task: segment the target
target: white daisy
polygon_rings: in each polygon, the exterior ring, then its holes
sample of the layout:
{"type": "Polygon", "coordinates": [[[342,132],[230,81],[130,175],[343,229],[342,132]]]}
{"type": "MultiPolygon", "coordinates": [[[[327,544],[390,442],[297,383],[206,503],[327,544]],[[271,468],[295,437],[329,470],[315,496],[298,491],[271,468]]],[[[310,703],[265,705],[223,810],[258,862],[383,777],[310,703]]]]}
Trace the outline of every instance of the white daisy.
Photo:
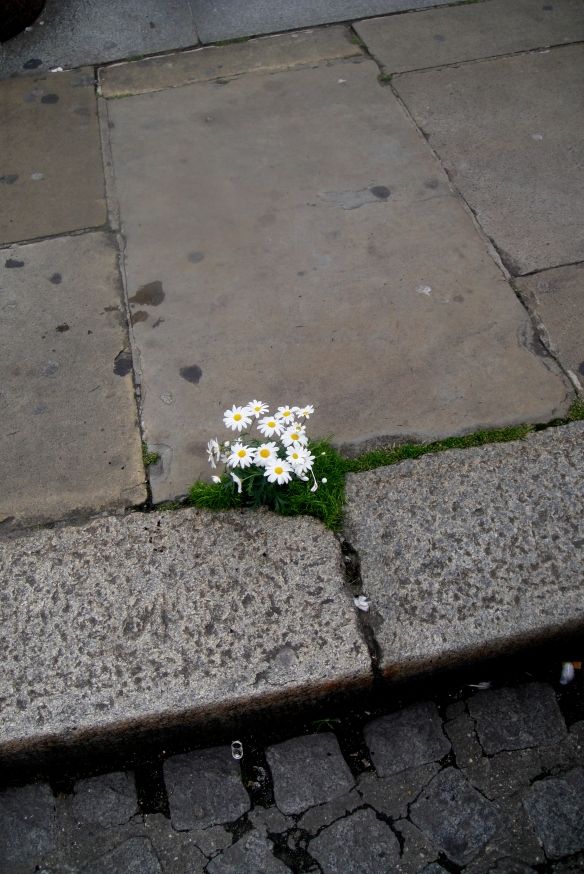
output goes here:
{"type": "Polygon", "coordinates": [[[231,472],[231,476],[233,480],[236,484],[237,486],[238,494],[242,494],[242,488],[243,480],[233,472],[231,472]]]}
{"type": "Polygon", "coordinates": [[[254,450],[238,441],[233,444],[231,454],[230,454],[227,462],[230,467],[238,467],[245,468],[252,464],[254,460],[254,450]]]}
{"type": "Polygon", "coordinates": [[[301,446],[298,444],[294,444],[287,449],[288,460],[293,464],[295,473],[299,475],[303,475],[312,470],[315,458],[310,452],[307,447],[301,446]]]}
{"type": "Polygon", "coordinates": [[[285,430],[282,435],[282,441],[285,446],[289,446],[295,444],[305,445],[308,441],[308,439],[306,435],[304,426],[299,426],[295,424],[285,430]]]}
{"type": "Polygon", "coordinates": [[[293,423],[295,415],[299,408],[295,407],[292,407],[285,405],[278,408],[277,412],[275,414],[275,418],[284,423],[288,426],[293,423]]]}
{"type": "Polygon", "coordinates": [[[276,443],[272,442],[264,443],[255,449],[255,463],[260,466],[266,466],[269,462],[278,458],[278,452],[276,443]]]}
{"type": "Polygon", "coordinates": [[[301,418],[309,419],[314,412],[314,406],[309,404],[304,407],[299,409],[298,414],[301,418]]]}
{"type": "Polygon", "coordinates": [[[281,484],[287,484],[292,478],[292,465],[286,460],[275,459],[266,466],[264,475],[267,477],[269,482],[281,484]]]}
{"type": "Polygon", "coordinates": [[[210,464],[213,469],[215,469],[221,457],[221,452],[219,444],[216,439],[212,439],[208,441],[207,448],[208,459],[210,464]]]}
{"type": "Polygon", "coordinates": [[[269,437],[273,436],[275,434],[280,435],[282,431],[282,424],[275,417],[267,416],[258,421],[258,429],[264,436],[269,437]]]}
{"type": "Polygon", "coordinates": [[[263,402],[256,400],[252,400],[247,406],[250,415],[257,419],[261,415],[268,413],[268,405],[263,402]]]}
{"type": "Polygon", "coordinates": [[[212,477],[212,481],[216,484],[220,484],[221,483],[221,479],[219,476],[213,475],[212,477]]]}
{"type": "Polygon", "coordinates": [[[251,423],[251,417],[248,407],[243,407],[234,405],[231,410],[226,410],[224,414],[223,420],[226,427],[239,432],[244,428],[247,428],[251,423]]]}

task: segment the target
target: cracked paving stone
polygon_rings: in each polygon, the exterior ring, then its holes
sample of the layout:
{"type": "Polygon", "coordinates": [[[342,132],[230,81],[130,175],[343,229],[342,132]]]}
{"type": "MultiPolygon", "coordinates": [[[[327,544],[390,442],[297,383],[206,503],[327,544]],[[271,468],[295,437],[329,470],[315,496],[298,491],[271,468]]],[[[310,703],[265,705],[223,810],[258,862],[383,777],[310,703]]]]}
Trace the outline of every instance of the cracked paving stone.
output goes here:
{"type": "Polygon", "coordinates": [[[164,874],[150,841],[144,837],[136,837],[126,841],[104,855],[95,859],[82,868],[84,874],[135,874],[164,874]]]}
{"type": "Polygon", "coordinates": [[[504,859],[499,861],[489,870],[488,874],[536,874],[535,869],[523,862],[512,859],[504,859]]]}
{"type": "Polygon", "coordinates": [[[331,732],[295,738],[270,747],[266,751],[266,756],[273,778],[275,802],[283,814],[299,814],[311,807],[327,802],[350,791],[355,786],[355,781],[343,757],[336,738],[331,732]]]}
{"type": "Polygon", "coordinates": [[[169,820],[161,814],[149,814],[144,817],[146,835],[151,842],[164,874],[202,874],[209,859],[201,850],[193,832],[180,832],[173,829],[169,820]]]}
{"type": "Polygon", "coordinates": [[[265,830],[266,833],[271,833],[275,834],[285,832],[295,826],[295,820],[290,817],[286,817],[275,807],[264,808],[258,807],[249,813],[248,817],[253,826],[258,830],[265,830]]]}
{"type": "Polygon", "coordinates": [[[180,830],[209,826],[237,820],[250,809],[250,799],[241,781],[240,766],[232,757],[229,746],[208,749],[188,754],[171,757],[164,762],[164,776],[168,794],[172,826],[180,830]]]}
{"type": "Polygon", "coordinates": [[[398,861],[400,852],[399,843],[395,835],[388,825],[377,817],[372,808],[357,811],[325,828],[317,837],[310,841],[308,848],[310,855],[319,863],[323,874],[335,874],[345,871],[355,874],[378,874],[382,870],[393,870],[392,866],[398,861]]]}
{"type": "Polygon", "coordinates": [[[483,755],[483,751],[476,736],[474,720],[465,712],[450,721],[445,723],[444,730],[451,742],[456,761],[459,768],[465,768],[482,759],[483,755]]]}
{"type": "Polygon", "coordinates": [[[403,843],[402,854],[392,874],[418,874],[421,870],[426,871],[425,866],[431,866],[439,856],[439,848],[421,831],[407,819],[395,821],[394,826],[403,843]]]}
{"type": "Polygon", "coordinates": [[[468,766],[463,768],[464,772],[475,787],[491,800],[512,795],[523,787],[528,786],[533,779],[542,773],[542,762],[538,750],[531,749],[504,752],[472,762],[468,766]]]}
{"type": "Polygon", "coordinates": [[[55,800],[47,784],[34,784],[22,787],[7,789],[0,793],[0,870],[4,871],[13,865],[32,866],[39,861],[43,855],[54,849],[56,840],[56,823],[55,800]]]}
{"type": "Polygon", "coordinates": [[[498,815],[498,827],[476,857],[465,867],[465,874],[489,874],[495,864],[511,860],[535,866],[542,864],[545,860],[543,851],[522,804],[520,794],[510,798],[500,799],[492,804],[498,815]]]}
{"type": "Polygon", "coordinates": [[[128,821],[139,812],[133,774],[121,772],[117,772],[78,781],[75,785],[72,806],[73,815],[80,824],[94,824],[104,827],[120,825],[128,821]]]}
{"type": "Polygon", "coordinates": [[[322,805],[316,807],[306,812],[298,822],[298,828],[308,832],[314,834],[363,804],[361,797],[354,789],[351,792],[322,805]]]}
{"type": "Polygon", "coordinates": [[[558,744],[543,747],[539,750],[542,763],[542,767],[552,775],[568,770],[577,766],[584,766],[584,721],[572,724],[569,730],[568,737],[558,744]]]}
{"type": "Polygon", "coordinates": [[[206,869],[207,874],[249,874],[285,874],[291,870],[273,855],[273,843],[256,831],[250,831],[231,846],[223,851],[210,862],[206,869]]]}
{"type": "Polygon", "coordinates": [[[563,778],[553,777],[534,783],[530,788],[524,800],[525,808],[548,857],[555,860],[584,850],[584,769],[576,769],[566,774],[563,778]]]}
{"type": "Polygon", "coordinates": [[[366,773],[360,776],[357,789],[361,796],[364,803],[368,804],[377,810],[395,819],[407,816],[408,805],[413,802],[422,790],[439,771],[439,765],[435,763],[430,763],[408,769],[388,778],[379,777],[371,773],[366,773]]]}
{"type": "Polygon", "coordinates": [[[522,749],[539,745],[558,743],[566,737],[567,730],[552,687],[542,683],[531,683],[515,688],[505,688],[478,693],[468,701],[469,712],[476,722],[476,728],[479,740],[485,752],[489,755],[503,751],[522,749]]]}
{"type": "Polygon", "coordinates": [[[495,833],[500,825],[500,819],[496,808],[473,788],[461,773],[453,768],[447,768],[435,777],[412,806],[410,812],[412,822],[428,835],[446,854],[456,864],[464,865],[470,861],[495,833]]]}
{"type": "Polygon", "coordinates": [[[365,728],[365,738],[375,768],[380,777],[387,777],[414,766],[439,760],[450,751],[451,746],[442,729],[442,723],[436,705],[431,702],[422,702],[370,722],[365,728]]]}

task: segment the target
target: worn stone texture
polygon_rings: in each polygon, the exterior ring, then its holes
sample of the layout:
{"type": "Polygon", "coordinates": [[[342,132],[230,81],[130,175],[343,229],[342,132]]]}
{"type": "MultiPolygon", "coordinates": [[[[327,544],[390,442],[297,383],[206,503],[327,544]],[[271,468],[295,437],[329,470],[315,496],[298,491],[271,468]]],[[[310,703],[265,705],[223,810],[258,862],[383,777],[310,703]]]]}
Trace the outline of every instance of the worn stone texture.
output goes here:
{"type": "Polygon", "coordinates": [[[96,64],[132,56],[195,45],[197,40],[192,18],[187,0],[166,0],[162,6],[157,0],[100,0],[99,4],[90,0],[47,0],[45,7],[33,26],[2,45],[0,56],[0,78],[17,75],[26,75],[31,69],[46,70],[56,67],[77,67],[83,64],[96,64]]]}
{"type": "Polygon", "coordinates": [[[317,861],[323,874],[336,874],[350,871],[356,874],[378,874],[383,870],[392,870],[400,855],[399,843],[395,835],[388,825],[376,816],[372,809],[357,811],[325,828],[308,845],[309,852],[317,861]]]}
{"type": "Polygon", "coordinates": [[[398,75],[392,83],[445,165],[452,180],[468,202],[486,233],[493,239],[511,273],[519,274],[584,260],[584,240],[578,229],[584,224],[584,180],[580,131],[581,96],[584,91],[584,46],[577,45],[418,73],[398,75]]]}
{"type": "Polygon", "coordinates": [[[363,802],[371,806],[376,810],[389,816],[393,819],[408,816],[408,805],[414,801],[421,791],[439,771],[439,765],[435,763],[428,763],[402,771],[389,777],[383,778],[371,773],[364,773],[359,779],[357,788],[363,802]]]}
{"type": "Polygon", "coordinates": [[[420,702],[410,707],[379,718],[367,724],[364,732],[365,740],[370,752],[372,761],[379,776],[386,777],[416,766],[439,760],[450,751],[451,746],[442,729],[442,722],[435,704],[431,702],[420,702]]]}
{"type": "Polygon", "coordinates": [[[332,3],[321,0],[298,0],[274,3],[263,0],[246,0],[245,5],[235,0],[216,0],[211,4],[202,0],[189,0],[200,41],[205,43],[234,38],[348,20],[371,15],[378,15],[406,10],[413,10],[448,2],[448,0],[336,0],[332,3]]]}
{"type": "Polygon", "coordinates": [[[163,870],[151,843],[146,837],[138,837],[129,839],[103,855],[96,858],[83,866],[83,874],[119,874],[123,872],[127,874],[163,874],[163,870]]]}
{"type": "Polygon", "coordinates": [[[130,363],[121,371],[115,362],[122,350],[129,349],[115,243],[111,237],[100,232],[17,246],[0,253],[0,342],[3,352],[0,363],[0,418],[5,424],[0,442],[0,520],[30,521],[59,519],[73,512],[122,507],[140,503],[147,497],[135,398],[130,363]]]}
{"type": "Polygon", "coordinates": [[[544,5],[540,0],[490,0],[483,2],[426,10],[414,15],[401,15],[365,20],[354,25],[356,31],[376,59],[388,73],[404,72],[578,41],[584,39],[584,9],[578,0],[564,0],[544,5]]]}
{"type": "Polygon", "coordinates": [[[191,832],[183,832],[175,830],[168,819],[160,814],[149,814],[144,817],[145,833],[151,842],[164,874],[203,874],[208,859],[199,848],[195,835],[191,832]]]}
{"type": "Polygon", "coordinates": [[[250,72],[272,72],[300,65],[311,65],[321,62],[362,55],[361,47],[350,41],[348,28],[343,27],[330,28],[273,36],[228,46],[215,46],[104,67],[99,74],[101,94],[105,97],[125,96],[156,91],[202,81],[231,77],[250,72]]]}
{"type": "Polygon", "coordinates": [[[54,849],[56,842],[56,823],[55,800],[49,786],[45,784],[32,784],[27,786],[0,791],[0,870],[7,872],[22,866],[21,870],[33,870],[33,866],[47,853],[54,849]]]}
{"type": "Polygon", "coordinates": [[[330,733],[322,733],[293,739],[270,747],[266,751],[266,756],[273,778],[275,802],[283,814],[298,814],[310,807],[330,801],[336,797],[343,795],[353,788],[355,781],[343,757],[335,736],[330,733]]]}
{"type": "Polygon", "coordinates": [[[142,726],[155,728],[201,718],[218,710],[224,717],[268,700],[275,704],[313,697],[343,686],[369,684],[369,656],[358,630],[352,602],[345,591],[340,552],[335,536],[310,518],[287,519],[267,513],[235,512],[219,514],[187,510],[102,518],[77,527],[43,530],[0,544],[0,616],[5,637],[4,654],[0,668],[0,695],[4,698],[0,750],[6,756],[44,748],[54,741],[73,744],[100,732],[113,734],[142,726]]]}
{"type": "Polygon", "coordinates": [[[555,744],[563,740],[567,734],[566,726],[558,705],[553,687],[542,683],[530,683],[514,688],[506,688],[479,692],[468,701],[469,712],[475,721],[478,738],[485,752],[490,755],[506,750],[515,750],[538,746],[555,744]]]}
{"type": "MultiPolygon", "coordinates": [[[[440,853],[439,849],[428,836],[421,831],[407,819],[402,819],[394,822],[394,828],[403,845],[402,853],[394,868],[395,874],[427,874],[427,866],[430,865],[430,874],[436,874],[431,868],[440,853]]],[[[442,871],[436,873],[442,874],[442,871]]]]}
{"type": "Polygon", "coordinates": [[[518,287],[543,323],[551,349],[556,353],[564,366],[574,374],[582,385],[584,385],[584,263],[554,269],[517,280],[518,287]]]}
{"type": "Polygon", "coordinates": [[[313,834],[319,832],[325,827],[357,808],[362,806],[363,802],[361,795],[354,789],[345,794],[338,796],[329,801],[311,808],[298,820],[298,828],[313,834]]]}
{"type": "Polygon", "coordinates": [[[103,225],[106,220],[105,192],[93,75],[93,69],[86,67],[68,73],[30,77],[0,82],[0,115],[2,122],[0,137],[0,245],[34,238],[103,225]]]}
{"type": "Polygon", "coordinates": [[[112,127],[112,153],[126,247],[125,265],[140,363],[145,435],[163,459],[150,474],[155,501],[182,495],[197,476],[210,477],[204,446],[221,426],[221,414],[230,404],[258,396],[272,404],[291,398],[316,403],[315,433],[334,436],[335,443],[353,448],[398,438],[428,439],[490,425],[551,418],[564,412],[573,394],[551,360],[536,353],[529,318],[499,270],[466,210],[451,192],[446,177],[389,89],[379,88],[375,64],[359,60],[268,75],[247,75],[226,84],[208,82],[107,102],[112,127]]]}
{"type": "Polygon", "coordinates": [[[242,872],[257,872],[263,874],[287,874],[291,869],[272,854],[273,843],[264,836],[253,831],[245,834],[239,840],[212,859],[205,870],[209,874],[242,874],[242,872]]]}
{"type": "Polygon", "coordinates": [[[470,763],[464,769],[465,774],[475,787],[491,800],[509,796],[514,794],[541,774],[543,769],[539,751],[531,748],[523,750],[504,751],[492,756],[483,757],[470,763]]]}
{"type": "Polygon", "coordinates": [[[555,859],[584,850],[584,769],[576,769],[566,774],[563,778],[553,777],[534,783],[529,789],[524,801],[524,805],[548,858],[555,859]]]}
{"type": "Polygon", "coordinates": [[[371,617],[382,653],[381,668],[390,675],[401,675],[507,650],[521,642],[542,639],[555,631],[580,628],[584,620],[584,574],[582,556],[584,545],[584,422],[538,432],[521,441],[431,455],[361,474],[348,475],[344,534],[360,555],[363,589],[372,602],[371,617]]]}
{"type": "Polygon", "coordinates": [[[198,827],[203,828],[237,820],[250,809],[250,799],[241,781],[240,766],[232,757],[230,747],[218,747],[197,752],[174,756],[164,761],[164,776],[167,789],[172,824],[175,829],[184,830],[198,827]]]}
{"type": "Polygon", "coordinates": [[[474,722],[468,713],[464,712],[445,723],[444,731],[451,743],[457,766],[462,769],[468,768],[480,760],[483,755],[483,751],[478,741],[474,722]]]}
{"type": "Polygon", "coordinates": [[[126,823],[134,816],[138,814],[138,806],[133,774],[122,772],[115,772],[104,775],[81,780],[76,783],[72,803],[72,811],[76,821],[83,825],[95,824],[105,828],[126,823]]]}

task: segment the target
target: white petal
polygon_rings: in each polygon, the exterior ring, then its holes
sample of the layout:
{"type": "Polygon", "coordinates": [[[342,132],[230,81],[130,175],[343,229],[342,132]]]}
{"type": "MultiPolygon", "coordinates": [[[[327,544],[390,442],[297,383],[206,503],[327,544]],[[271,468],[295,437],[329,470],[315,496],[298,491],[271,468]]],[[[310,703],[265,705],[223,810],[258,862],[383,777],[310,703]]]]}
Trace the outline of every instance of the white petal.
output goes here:
{"type": "Polygon", "coordinates": [[[220,484],[221,482],[221,478],[218,476],[214,476],[216,475],[212,476],[212,481],[215,483],[220,484]]]}
{"type": "Polygon", "coordinates": [[[354,604],[356,608],[364,612],[369,612],[370,607],[370,603],[365,595],[361,595],[354,598],[354,604]]]}
{"type": "Polygon", "coordinates": [[[574,665],[570,662],[564,662],[562,665],[560,680],[559,681],[561,685],[566,685],[573,681],[575,676],[575,672],[574,665]]]}

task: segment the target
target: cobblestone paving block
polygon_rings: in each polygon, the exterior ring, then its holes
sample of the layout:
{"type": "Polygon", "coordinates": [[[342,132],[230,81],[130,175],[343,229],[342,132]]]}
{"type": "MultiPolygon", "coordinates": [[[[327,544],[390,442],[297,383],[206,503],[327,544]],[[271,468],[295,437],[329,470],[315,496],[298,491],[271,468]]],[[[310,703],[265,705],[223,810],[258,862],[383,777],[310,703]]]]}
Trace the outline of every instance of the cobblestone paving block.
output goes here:
{"type": "Polygon", "coordinates": [[[445,869],[439,864],[434,862],[429,865],[423,868],[418,874],[445,874],[446,869],[445,869]]]}
{"type": "Polygon", "coordinates": [[[453,768],[447,768],[436,776],[411,807],[411,818],[413,823],[423,830],[446,854],[456,864],[464,865],[470,861],[495,833],[500,825],[500,819],[495,807],[474,789],[461,773],[453,768]]]}
{"type": "Polygon", "coordinates": [[[493,867],[489,870],[488,874],[536,874],[536,870],[528,865],[514,859],[503,859],[496,862],[493,867]]]}
{"type": "Polygon", "coordinates": [[[577,766],[584,766],[584,721],[579,721],[570,727],[567,738],[557,744],[546,745],[540,748],[542,767],[553,775],[573,768],[577,766]]]}
{"type": "Polygon", "coordinates": [[[10,871],[12,866],[26,867],[32,870],[34,865],[39,862],[42,856],[54,849],[56,842],[56,823],[55,800],[49,786],[45,784],[33,784],[22,787],[7,789],[0,792],[0,871],[10,871]]]}
{"type": "Polygon", "coordinates": [[[322,733],[292,739],[270,747],[266,751],[266,757],[272,773],[275,800],[278,807],[284,814],[299,814],[313,806],[327,802],[348,792],[354,787],[355,781],[343,757],[335,736],[331,733],[322,733]]]}
{"type": "MultiPolygon", "coordinates": [[[[144,817],[145,833],[151,842],[164,874],[202,874],[208,860],[199,847],[194,832],[180,832],[174,829],[168,819],[160,814],[149,814],[144,817]]],[[[229,835],[228,844],[232,841],[229,835]]]]}
{"type": "Polygon", "coordinates": [[[371,722],[365,728],[365,740],[371,754],[372,761],[379,776],[386,777],[417,765],[439,760],[450,751],[451,746],[442,729],[442,722],[435,704],[431,702],[421,702],[410,707],[382,717],[371,722]]]}
{"type": "Polygon", "coordinates": [[[477,855],[465,868],[465,874],[488,874],[496,864],[512,861],[535,866],[541,865],[545,860],[544,853],[521,802],[521,795],[500,799],[493,803],[493,808],[497,811],[499,820],[497,828],[477,855]]]}
{"type": "Polygon", "coordinates": [[[451,742],[456,761],[457,767],[462,768],[467,767],[480,760],[483,755],[483,751],[477,739],[474,722],[470,716],[466,713],[462,713],[444,724],[444,730],[451,742]]]}
{"type": "Polygon", "coordinates": [[[75,784],[72,805],[73,814],[80,824],[95,824],[105,827],[120,825],[128,821],[139,812],[133,773],[116,772],[104,775],[82,780],[75,784]]]}
{"type": "Polygon", "coordinates": [[[256,831],[252,831],[246,834],[230,847],[224,850],[209,863],[206,869],[207,874],[240,874],[244,872],[252,874],[285,874],[291,870],[273,855],[273,843],[260,833],[256,831]]]}
{"type": "Polygon", "coordinates": [[[393,818],[406,817],[408,805],[415,800],[421,791],[439,771],[439,765],[435,763],[429,763],[414,768],[410,768],[388,778],[382,778],[370,773],[363,774],[359,779],[357,788],[363,801],[379,811],[393,818]]]}
{"type": "Polygon", "coordinates": [[[557,862],[550,867],[554,874],[580,874],[584,869],[584,854],[579,854],[568,860],[557,862]]]}
{"type": "Polygon", "coordinates": [[[469,699],[468,706],[471,716],[475,719],[478,738],[485,752],[490,755],[505,750],[522,749],[538,745],[558,743],[566,737],[567,730],[552,687],[542,683],[532,683],[513,688],[506,688],[481,692],[469,699]]]}
{"type": "Polygon", "coordinates": [[[295,826],[295,820],[282,814],[276,807],[263,808],[257,807],[249,813],[249,819],[253,826],[259,831],[263,830],[267,833],[283,833],[295,826]]]}
{"type": "Polygon", "coordinates": [[[543,767],[539,751],[535,749],[528,749],[506,752],[502,752],[491,757],[484,757],[469,763],[467,767],[463,767],[465,774],[475,787],[491,800],[512,795],[522,787],[529,785],[532,780],[542,773],[543,767]]]}
{"type": "Polygon", "coordinates": [[[136,837],[126,841],[104,855],[91,861],[83,867],[83,874],[132,874],[163,874],[163,870],[151,843],[146,837],[136,837]]]}
{"type": "Polygon", "coordinates": [[[310,855],[317,860],[324,874],[336,874],[349,871],[353,874],[378,874],[383,870],[392,870],[399,858],[400,848],[396,836],[386,823],[379,819],[372,809],[357,811],[325,828],[316,838],[310,841],[308,848],[310,855]]]}
{"type": "Polygon", "coordinates": [[[357,808],[363,805],[363,801],[357,790],[353,790],[347,794],[334,799],[326,803],[313,808],[307,811],[298,822],[298,827],[310,833],[315,834],[325,826],[327,826],[357,808]]]}
{"type": "Polygon", "coordinates": [[[250,800],[241,780],[240,766],[232,757],[230,747],[218,747],[172,757],[164,761],[164,775],[169,801],[172,824],[174,828],[181,830],[216,825],[236,820],[250,809],[250,800]]]}
{"type": "Polygon", "coordinates": [[[584,850],[584,769],[575,769],[562,777],[553,777],[534,783],[529,789],[524,802],[525,807],[548,858],[556,859],[584,850]]]}
{"type": "Polygon", "coordinates": [[[403,842],[402,854],[394,870],[396,874],[418,874],[422,870],[426,871],[426,866],[434,864],[440,852],[438,847],[421,831],[407,819],[395,821],[394,827],[403,842]]]}

